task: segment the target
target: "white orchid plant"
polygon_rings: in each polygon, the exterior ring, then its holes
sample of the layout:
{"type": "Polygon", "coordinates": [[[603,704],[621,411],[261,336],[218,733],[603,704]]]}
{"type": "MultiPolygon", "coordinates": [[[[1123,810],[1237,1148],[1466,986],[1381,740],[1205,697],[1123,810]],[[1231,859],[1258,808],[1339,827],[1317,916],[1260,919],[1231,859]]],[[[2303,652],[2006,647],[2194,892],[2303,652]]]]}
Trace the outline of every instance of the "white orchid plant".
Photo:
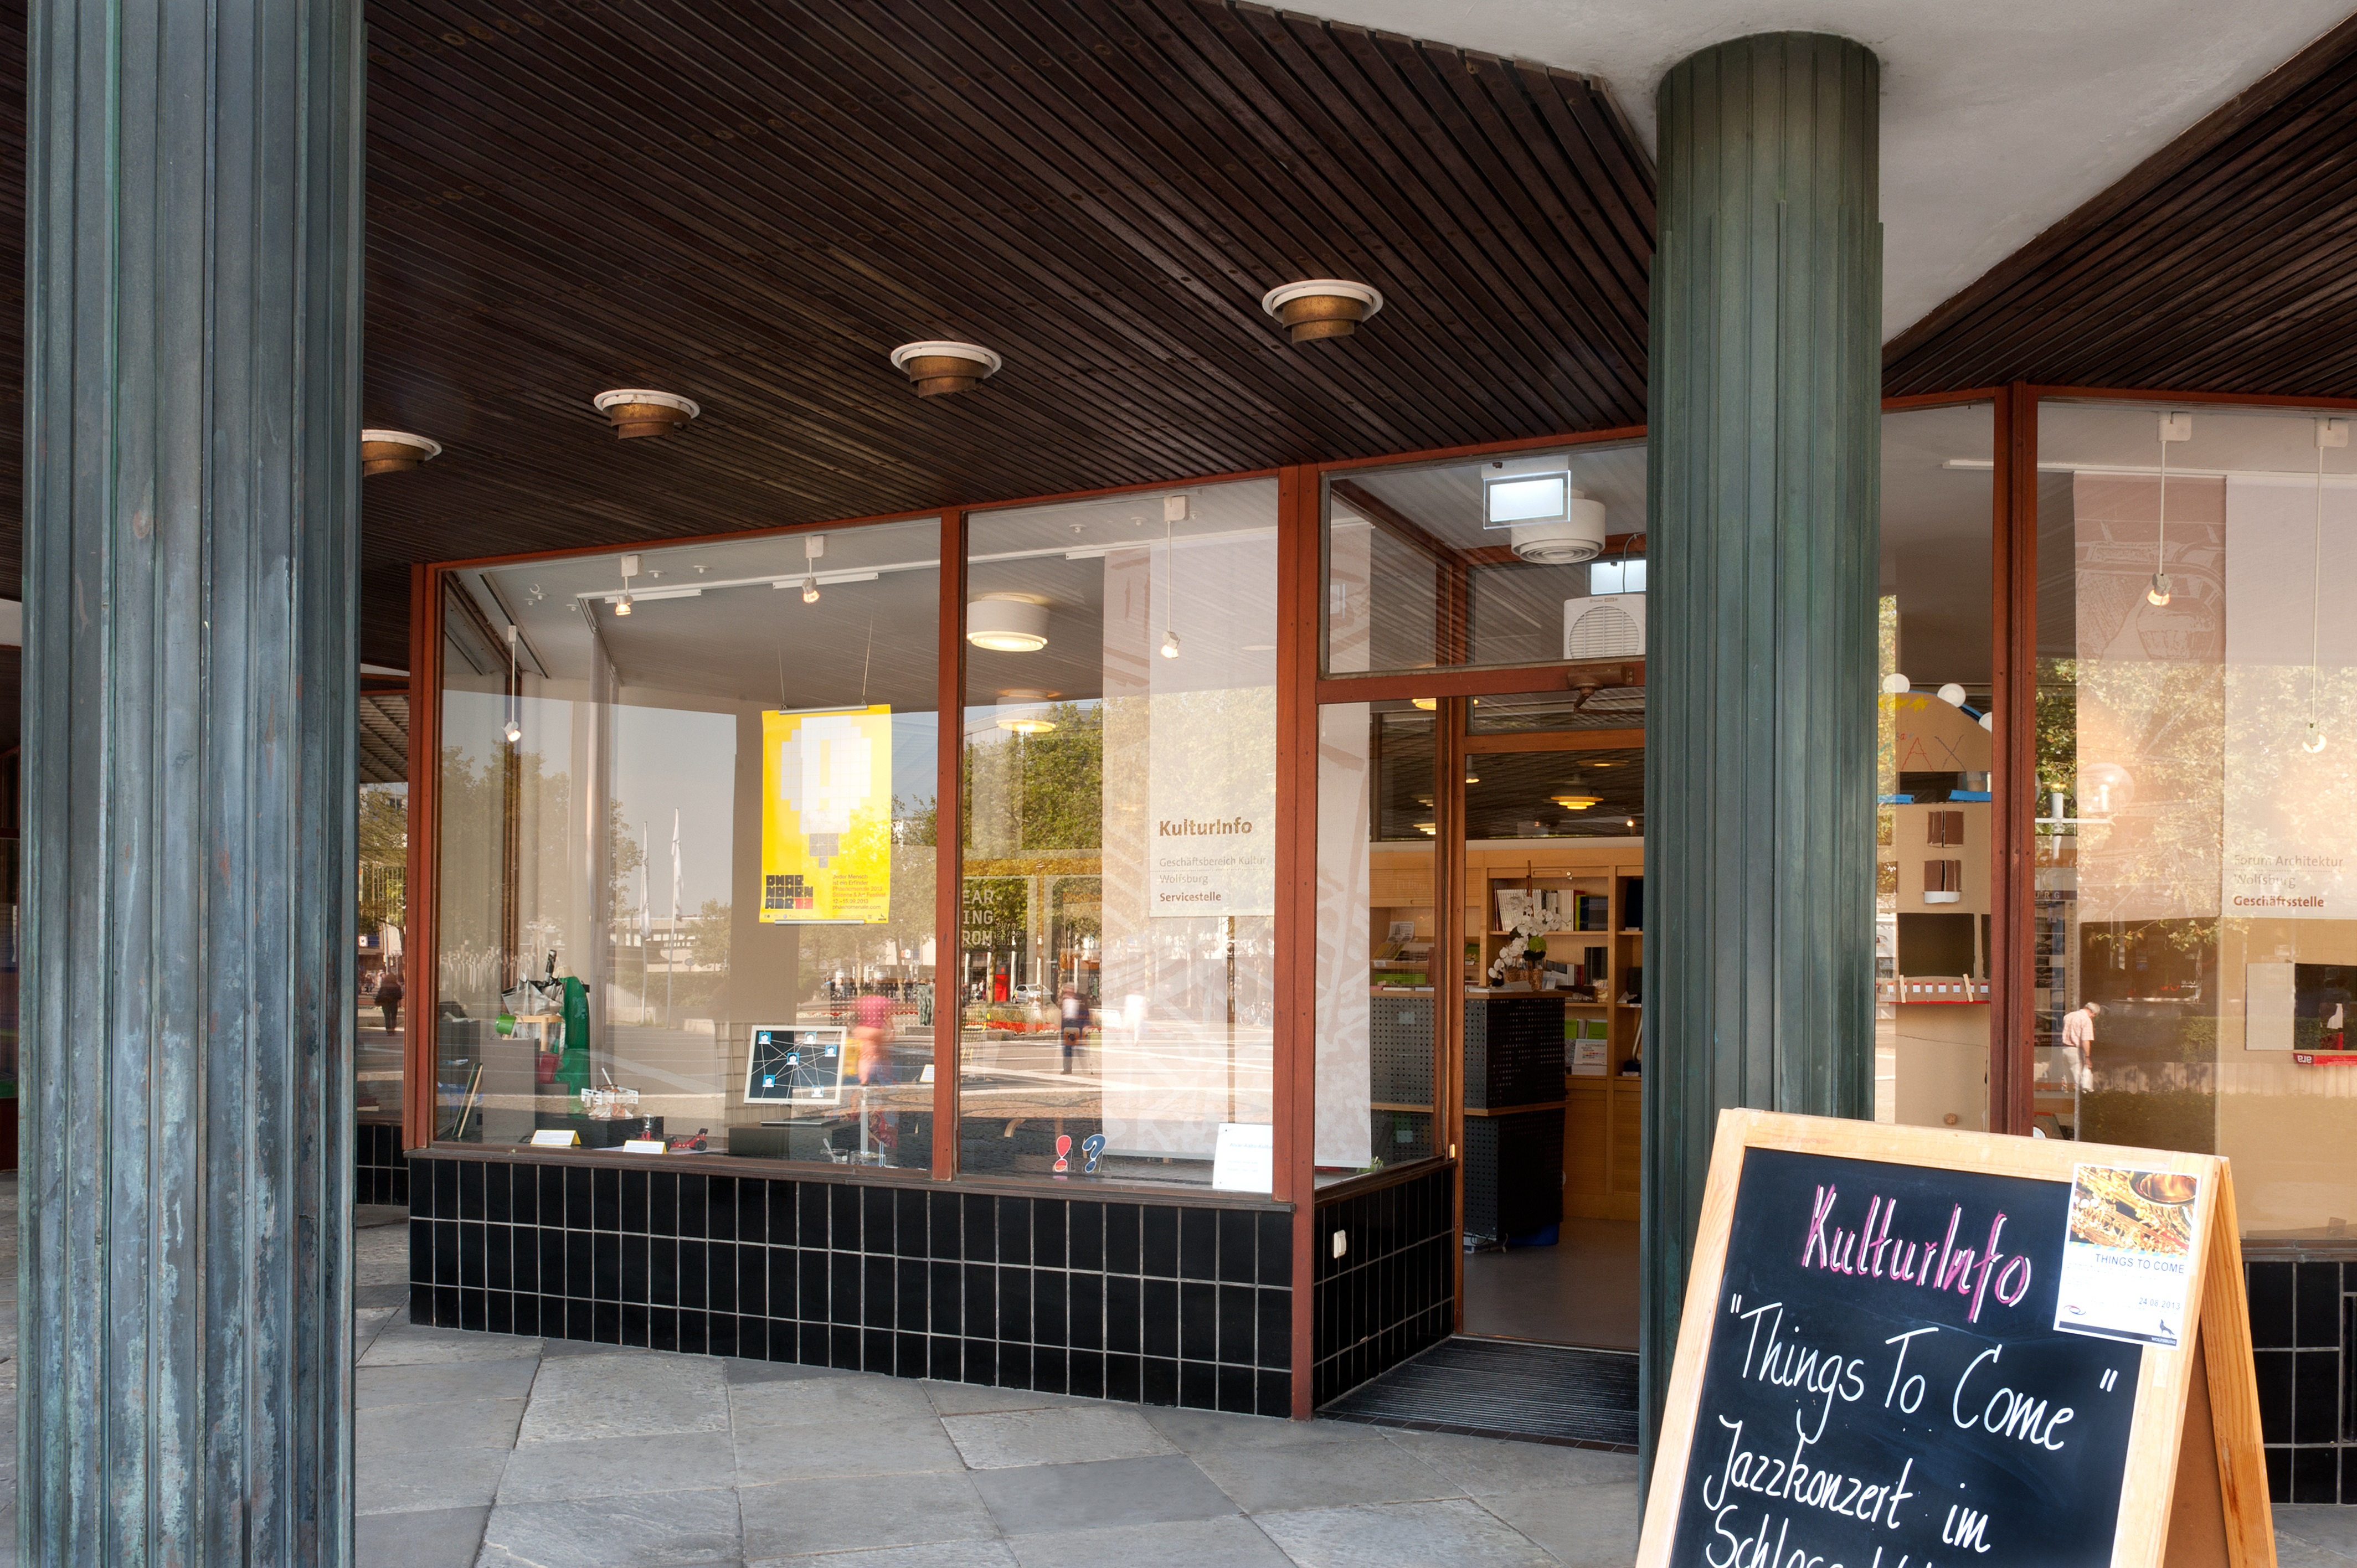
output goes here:
{"type": "Polygon", "coordinates": [[[1511,929],[1510,939],[1501,949],[1488,973],[1492,983],[1501,983],[1508,970],[1543,960],[1545,952],[1544,937],[1548,931],[1558,929],[1539,908],[1534,907],[1517,916],[1511,929]]]}

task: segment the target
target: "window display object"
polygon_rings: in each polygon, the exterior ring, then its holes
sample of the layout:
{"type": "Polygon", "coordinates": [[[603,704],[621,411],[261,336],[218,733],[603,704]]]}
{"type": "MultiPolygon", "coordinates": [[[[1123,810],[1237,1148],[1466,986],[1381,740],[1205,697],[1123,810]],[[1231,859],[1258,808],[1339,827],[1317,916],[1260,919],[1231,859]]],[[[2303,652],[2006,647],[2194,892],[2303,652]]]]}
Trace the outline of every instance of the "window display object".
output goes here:
{"type": "Polygon", "coordinates": [[[745,1097],[747,1104],[782,1103],[832,1106],[841,1104],[847,1031],[842,1027],[795,1027],[780,1026],[756,1026],[752,1030],[745,1097]]]}

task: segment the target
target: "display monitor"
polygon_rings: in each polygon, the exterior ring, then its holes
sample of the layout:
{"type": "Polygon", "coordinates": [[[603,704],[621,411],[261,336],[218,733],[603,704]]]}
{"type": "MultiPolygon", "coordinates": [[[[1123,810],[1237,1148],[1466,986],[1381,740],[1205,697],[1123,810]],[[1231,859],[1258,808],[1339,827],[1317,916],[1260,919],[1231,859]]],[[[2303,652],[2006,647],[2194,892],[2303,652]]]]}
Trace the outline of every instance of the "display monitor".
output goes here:
{"type": "Polygon", "coordinates": [[[745,1100],[749,1104],[837,1105],[841,1102],[847,1033],[842,1026],[752,1026],[745,1100]]]}

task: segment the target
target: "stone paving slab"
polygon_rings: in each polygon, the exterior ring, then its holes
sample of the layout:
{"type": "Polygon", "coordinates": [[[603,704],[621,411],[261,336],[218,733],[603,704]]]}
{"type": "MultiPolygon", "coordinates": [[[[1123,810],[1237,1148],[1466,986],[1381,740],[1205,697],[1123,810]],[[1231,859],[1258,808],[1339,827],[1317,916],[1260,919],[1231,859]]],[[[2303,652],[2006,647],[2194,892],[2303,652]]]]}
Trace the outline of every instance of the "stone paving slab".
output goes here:
{"type": "Polygon", "coordinates": [[[1146,1457],[1176,1454],[1180,1451],[1145,1420],[1135,1408],[1100,1405],[942,1417],[941,1421],[967,1465],[976,1470],[1146,1457]]]}

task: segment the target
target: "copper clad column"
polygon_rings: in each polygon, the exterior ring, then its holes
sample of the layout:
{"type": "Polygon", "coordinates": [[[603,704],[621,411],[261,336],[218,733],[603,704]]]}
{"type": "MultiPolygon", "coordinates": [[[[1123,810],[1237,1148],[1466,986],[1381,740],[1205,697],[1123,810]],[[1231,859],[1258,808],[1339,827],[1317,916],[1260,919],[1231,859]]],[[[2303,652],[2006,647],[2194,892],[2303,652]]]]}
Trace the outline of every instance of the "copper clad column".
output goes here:
{"type": "Polygon", "coordinates": [[[1831,36],[1792,34],[1738,38],[1673,68],[1659,91],[1659,235],[1651,300],[1649,625],[1641,1323],[1644,1449],[1649,1456],[1672,1363],[1717,1112],[1732,1105],[1845,1117],[1872,1114],[1873,775],[1881,281],[1878,186],[1878,60],[1867,48],[1831,36]]]}
{"type": "Polygon", "coordinates": [[[333,0],[34,0],[29,19],[25,486],[25,814],[18,1536],[20,1560],[51,1568],[117,1563],[341,1568],[351,1561],[350,1257],[361,83],[359,5],[333,0]]]}

